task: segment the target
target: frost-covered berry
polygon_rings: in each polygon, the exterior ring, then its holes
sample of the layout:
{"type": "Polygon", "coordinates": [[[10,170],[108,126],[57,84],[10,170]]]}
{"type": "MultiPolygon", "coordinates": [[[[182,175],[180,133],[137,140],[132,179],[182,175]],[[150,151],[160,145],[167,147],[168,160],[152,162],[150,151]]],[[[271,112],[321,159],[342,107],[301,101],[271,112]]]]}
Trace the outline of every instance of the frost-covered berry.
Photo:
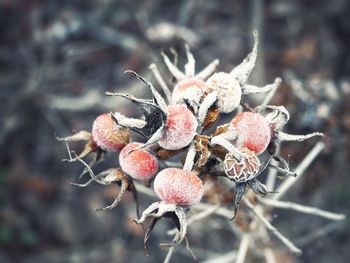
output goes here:
{"type": "Polygon", "coordinates": [[[271,138],[271,133],[268,121],[264,118],[261,114],[253,112],[242,112],[233,118],[230,124],[234,133],[237,137],[234,143],[235,143],[236,147],[241,148],[245,147],[257,154],[261,154],[267,147],[270,142],[271,138]]]}
{"type": "Polygon", "coordinates": [[[226,113],[232,112],[234,110],[239,106],[241,100],[242,94],[242,90],[239,83],[231,74],[223,72],[216,73],[207,80],[205,86],[205,92],[210,93],[216,91],[218,95],[218,106],[221,112],[226,113]]]}
{"type": "Polygon", "coordinates": [[[179,81],[175,86],[172,92],[172,95],[171,100],[173,104],[180,102],[185,98],[189,98],[193,97],[195,98],[199,97],[200,98],[203,94],[205,83],[203,80],[196,78],[192,77],[194,78],[189,78],[179,81]]]}
{"type": "Polygon", "coordinates": [[[117,125],[108,113],[105,113],[98,116],[95,120],[93,124],[92,130],[92,134],[93,140],[96,144],[98,146],[104,150],[113,151],[119,151],[129,142],[130,134],[128,129],[117,125]]]}
{"type": "Polygon", "coordinates": [[[181,206],[191,206],[197,203],[201,200],[204,190],[202,181],[197,177],[194,173],[177,168],[167,168],[158,173],[155,179],[154,184],[154,189],[159,198],[165,203],[171,204],[175,204],[181,206]]]}
{"type": "Polygon", "coordinates": [[[183,104],[173,105],[168,106],[168,116],[167,120],[162,137],[159,141],[159,145],[165,149],[170,150],[177,150],[185,147],[189,145],[195,136],[198,125],[197,121],[195,117],[191,111],[183,104]]]}
{"type": "Polygon", "coordinates": [[[159,165],[156,157],[146,150],[145,149],[141,149],[129,152],[137,147],[144,145],[141,143],[133,142],[126,145],[120,153],[119,158],[119,162],[121,167],[123,171],[133,178],[139,180],[146,180],[151,178],[157,173],[159,165]]]}

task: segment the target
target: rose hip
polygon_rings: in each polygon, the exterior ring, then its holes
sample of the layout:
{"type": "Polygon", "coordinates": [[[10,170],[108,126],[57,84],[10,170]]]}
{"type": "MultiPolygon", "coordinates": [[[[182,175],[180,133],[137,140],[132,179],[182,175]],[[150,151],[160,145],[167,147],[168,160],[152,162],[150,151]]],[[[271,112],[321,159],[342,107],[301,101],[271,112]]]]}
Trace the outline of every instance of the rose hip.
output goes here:
{"type": "Polygon", "coordinates": [[[158,144],[165,149],[170,150],[175,150],[183,148],[190,144],[193,139],[195,135],[198,124],[196,119],[192,112],[183,104],[173,105],[168,106],[168,112],[169,112],[167,121],[163,135],[158,144]]]}
{"type": "Polygon", "coordinates": [[[261,114],[253,112],[242,112],[232,119],[230,124],[234,132],[237,136],[235,143],[236,147],[241,148],[245,147],[257,154],[261,154],[267,147],[270,142],[271,138],[271,133],[268,121],[264,118],[261,114]]]}
{"type": "Polygon", "coordinates": [[[123,171],[133,178],[139,180],[146,180],[151,178],[157,173],[159,165],[156,157],[146,150],[145,149],[141,149],[130,152],[132,150],[144,144],[141,143],[133,142],[126,145],[120,153],[119,158],[119,162],[121,167],[123,171]]]}
{"type": "Polygon", "coordinates": [[[119,151],[129,142],[130,134],[129,130],[127,128],[121,127],[116,124],[108,113],[105,113],[98,116],[93,123],[92,132],[93,141],[101,148],[104,150],[113,151],[119,151]]]}
{"type": "Polygon", "coordinates": [[[205,83],[203,80],[194,77],[192,78],[185,79],[177,83],[172,92],[172,103],[175,104],[182,101],[181,100],[187,95],[188,96],[202,96],[204,91],[205,83]]]}
{"type": "Polygon", "coordinates": [[[204,190],[202,181],[197,177],[194,173],[177,168],[167,168],[158,173],[155,179],[154,184],[154,189],[159,198],[165,203],[174,204],[181,206],[189,206],[193,205],[197,203],[201,200],[204,190]]]}

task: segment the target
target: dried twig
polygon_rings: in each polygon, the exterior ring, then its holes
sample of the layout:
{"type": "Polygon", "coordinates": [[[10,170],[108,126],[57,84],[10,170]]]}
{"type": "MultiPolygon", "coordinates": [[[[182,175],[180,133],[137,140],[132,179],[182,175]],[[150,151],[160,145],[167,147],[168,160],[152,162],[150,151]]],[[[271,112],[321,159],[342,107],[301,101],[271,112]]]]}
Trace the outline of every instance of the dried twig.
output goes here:
{"type": "Polygon", "coordinates": [[[290,188],[292,186],[300,179],[303,173],[309,166],[325,147],[324,143],[320,141],[320,142],[317,143],[303,160],[295,170],[295,172],[297,175],[297,177],[288,177],[282,185],[275,191],[279,192],[271,198],[277,200],[281,198],[290,188]]]}
{"type": "Polygon", "coordinates": [[[300,249],[294,245],[291,241],[278,231],[262,214],[262,213],[257,210],[245,197],[243,200],[244,202],[247,206],[257,217],[263,223],[267,229],[279,239],[283,242],[282,243],[286,245],[291,252],[296,254],[300,254],[302,253],[301,249],[300,249]]]}
{"type": "Polygon", "coordinates": [[[243,235],[241,239],[237,254],[236,263],[244,263],[245,261],[246,256],[248,251],[249,245],[251,238],[251,234],[249,233],[247,233],[243,235]]]}
{"type": "Polygon", "coordinates": [[[259,201],[265,205],[266,205],[279,208],[295,210],[296,211],[307,214],[310,214],[337,221],[346,219],[344,214],[339,214],[326,211],[315,207],[311,207],[298,204],[290,202],[279,201],[266,198],[260,198],[259,201]]]}

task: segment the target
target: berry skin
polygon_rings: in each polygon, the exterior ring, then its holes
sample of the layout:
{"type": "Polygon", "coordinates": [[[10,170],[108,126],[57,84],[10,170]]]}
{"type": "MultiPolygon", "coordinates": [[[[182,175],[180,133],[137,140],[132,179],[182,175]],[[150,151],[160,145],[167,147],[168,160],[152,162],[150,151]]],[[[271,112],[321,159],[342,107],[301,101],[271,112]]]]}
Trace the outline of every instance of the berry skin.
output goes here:
{"type": "Polygon", "coordinates": [[[94,140],[95,144],[104,150],[111,151],[118,151],[122,150],[125,145],[129,142],[130,134],[129,130],[126,128],[118,126],[107,112],[98,116],[93,123],[92,132],[93,142],[94,140]]]}
{"type": "Polygon", "coordinates": [[[140,143],[134,142],[126,145],[120,153],[119,158],[119,162],[122,169],[127,174],[134,179],[139,180],[147,180],[153,177],[157,173],[159,165],[156,157],[146,150],[144,149],[136,150],[129,153],[132,150],[144,144],[140,143]]]}
{"type": "Polygon", "coordinates": [[[239,82],[228,73],[220,72],[216,73],[207,80],[205,86],[205,91],[208,93],[215,91],[218,93],[218,106],[221,112],[225,113],[229,113],[236,109],[239,105],[241,100],[242,95],[242,91],[239,82]]]}
{"type": "Polygon", "coordinates": [[[177,83],[172,92],[172,103],[175,104],[181,101],[185,96],[190,97],[194,96],[195,97],[200,97],[202,96],[204,91],[205,83],[203,80],[196,78],[190,78],[182,80],[181,81],[177,83]]]}
{"type": "Polygon", "coordinates": [[[198,124],[196,119],[192,112],[183,104],[177,105],[168,105],[168,117],[167,122],[165,126],[164,133],[161,139],[160,138],[159,145],[163,148],[169,150],[177,150],[185,147],[191,143],[195,135],[198,124]]]}
{"type": "Polygon", "coordinates": [[[158,173],[155,179],[154,184],[154,189],[159,198],[165,203],[170,204],[175,204],[181,206],[191,206],[198,203],[201,199],[204,191],[203,183],[194,173],[177,168],[167,168],[158,173]]]}
{"type": "Polygon", "coordinates": [[[238,137],[235,142],[236,147],[241,148],[245,147],[254,152],[258,155],[262,153],[267,147],[270,142],[271,138],[271,133],[268,121],[264,118],[261,114],[253,112],[242,112],[233,118],[230,125],[235,133],[238,137]]]}

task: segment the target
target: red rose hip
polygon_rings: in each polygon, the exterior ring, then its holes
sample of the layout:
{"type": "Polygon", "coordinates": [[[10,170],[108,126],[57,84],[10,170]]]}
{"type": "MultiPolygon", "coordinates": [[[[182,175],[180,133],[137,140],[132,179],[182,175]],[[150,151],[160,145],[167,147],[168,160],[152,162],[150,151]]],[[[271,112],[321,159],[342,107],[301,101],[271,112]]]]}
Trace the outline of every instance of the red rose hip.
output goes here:
{"type": "Polygon", "coordinates": [[[165,126],[164,133],[162,137],[159,142],[159,145],[165,149],[170,150],[177,150],[185,147],[191,143],[195,135],[198,124],[196,119],[192,112],[183,104],[173,105],[168,106],[168,117],[167,122],[165,126]]]}
{"type": "Polygon", "coordinates": [[[261,114],[253,112],[242,112],[232,119],[230,125],[233,129],[234,133],[236,134],[237,138],[234,143],[235,143],[236,147],[241,148],[245,147],[257,154],[261,154],[267,147],[270,142],[271,138],[271,133],[268,121],[264,118],[261,114]]]}
{"type": "Polygon", "coordinates": [[[181,206],[191,206],[197,203],[201,200],[204,190],[202,181],[194,173],[177,168],[167,168],[158,173],[155,179],[154,184],[154,189],[159,198],[165,203],[171,204],[175,204],[181,206]]]}
{"type": "Polygon", "coordinates": [[[137,147],[144,145],[141,143],[133,142],[126,145],[120,153],[119,158],[119,162],[122,169],[127,174],[134,179],[141,180],[146,180],[151,178],[157,173],[159,165],[156,157],[146,150],[145,149],[141,149],[129,152],[137,147]]]}
{"type": "Polygon", "coordinates": [[[129,142],[130,134],[129,130],[126,128],[118,126],[107,112],[98,116],[93,123],[92,132],[93,141],[101,148],[104,150],[113,151],[119,151],[129,142]]]}
{"type": "Polygon", "coordinates": [[[200,97],[202,96],[204,91],[205,83],[203,80],[196,78],[187,78],[177,83],[172,92],[172,103],[175,104],[179,102],[186,96],[190,97],[191,96],[200,97]]]}
{"type": "Polygon", "coordinates": [[[225,113],[229,113],[236,109],[239,105],[241,100],[242,94],[242,90],[239,82],[228,73],[222,72],[216,73],[207,80],[205,86],[205,91],[209,93],[214,92],[214,91],[218,93],[218,106],[221,112],[225,113]]]}

